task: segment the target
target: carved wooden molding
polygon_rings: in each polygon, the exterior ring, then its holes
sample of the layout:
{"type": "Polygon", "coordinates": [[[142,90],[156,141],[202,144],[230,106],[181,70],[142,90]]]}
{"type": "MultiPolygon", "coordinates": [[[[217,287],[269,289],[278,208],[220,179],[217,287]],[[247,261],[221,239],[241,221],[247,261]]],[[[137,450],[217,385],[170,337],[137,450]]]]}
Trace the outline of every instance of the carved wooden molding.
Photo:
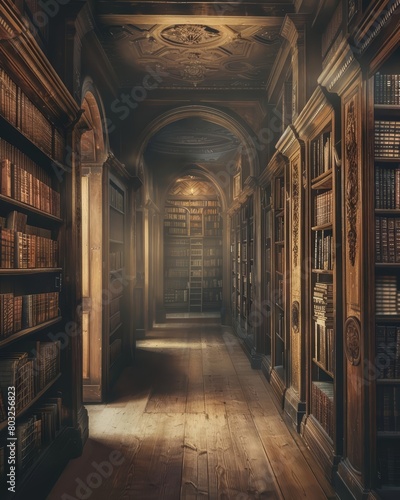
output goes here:
{"type": "Polygon", "coordinates": [[[297,267],[298,258],[299,252],[299,238],[300,208],[300,185],[299,166],[297,161],[293,166],[292,175],[292,212],[293,228],[292,251],[293,249],[294,266],[297,267]]]}
{"type": "Polygon", "coordinates": [[[291,311],[291,321],[292,329],[294,333],[298,333],[300,328],[300,306],[298,301],[294,301],[292,304],[291,311]]]}
{"type": "Polygon", "coordinates": [[[400,0],[387,0],[386,5],[378,12],[376,12],[376,17],[370,16],[366,19],[366,21],[360,28],[354,38],[357,51],[363,53],[371,43],[379,34],[385,26],[390,20],[392,16],[400,5],[400,0]]]}
{"type": "Polygon", "coordinates": [[[361,357],[361,326],[360,322],[356,316],[352,316],[347,318],[345,325],[344,333],[345,349],[346,356],[348,360],[352,365],[356,366],[360,363],[361,357]]]}
{"type": "Polygon", "coordinates": [[[347,242],[350,262],[354,267],[357,250],[357,242],[358,238],[357,231],[357,219],[359,198],[358,185],[358,179],[359,175],[358,170],[358,153],[357,130],[357,122],[355,100],[354,97],[346,105],[345,145],[347,166],[346,171],[346,204],[347,242]]]}

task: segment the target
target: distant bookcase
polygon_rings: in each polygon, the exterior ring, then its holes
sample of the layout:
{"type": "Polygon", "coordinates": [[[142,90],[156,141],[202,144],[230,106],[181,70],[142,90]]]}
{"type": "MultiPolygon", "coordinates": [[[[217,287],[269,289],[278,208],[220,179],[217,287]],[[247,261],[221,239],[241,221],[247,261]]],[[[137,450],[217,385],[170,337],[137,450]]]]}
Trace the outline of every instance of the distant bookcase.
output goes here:
{"type": "Polygon", "coordinates": [[[372,78],[374,119],[374,167],[373,178],[374,182],[375,230],[374,256],[375,264],[374,280],[375,284],[375,339],[376,393],[375,427],[376,431],[376,464],[377,476],[374,480],[375,484],[383,490],[400,491],[400,306],[400,67],[397,60],[389,60],[381,71],[372,78]]]}
{"type": "Polygon", "coordinates": [[[124,284],[126,265],[125,236],[127,232],[126,227],[126,218],[127,194],[125,185],[118,177],[109,172],[108,177],[108,219],[108,232],[108,256],[108,285],[109,297],[104,308],[104,328],[108,340],[105,347],[106,357],[105,363],[106,373],[106,385],[105,390],[107,395],[125,363],[125,356],[128,348],[127,335],[128,328],[125,317],[126,313],[126,298],[127,290],[124,284]]]}
{"type": "Polygon", "coordinates": [[[272,196],[271,183],[269,182],[262,190],[261,206],[262,210],[262,289],[262,302],[265,308],[266,313],[266,317],[262,324],[261,340],[262,344],[261,351],[264,357],[263,366],[266,375],[269,376],[272,364],[271,355],[272,342],[271,331],[271,322],[270,322],[272,306],[271,300],[272,296],[272,270],[273,268],[271,259],[272,253],[272,243],[273,239],[271,234],[272,228],[272,196]]]}
{"type": "Polygon", "coordinates": [[[164,306],[167,310],[201,312],[221,309],[222,301],[222,228],[221,210],[219,202],[215,197],[204,197],[194,196],[190,198],[181,196],[168,199],[164,212],[164,306]]]}

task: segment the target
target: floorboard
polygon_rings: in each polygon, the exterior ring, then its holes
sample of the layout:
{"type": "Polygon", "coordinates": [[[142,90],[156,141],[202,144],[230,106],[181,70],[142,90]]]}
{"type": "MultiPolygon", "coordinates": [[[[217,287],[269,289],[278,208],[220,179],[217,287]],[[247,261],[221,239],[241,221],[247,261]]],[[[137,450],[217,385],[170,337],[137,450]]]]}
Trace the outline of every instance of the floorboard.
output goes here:
{"type": "Polygon", "coordinates": [[[323,476],[302,442],[287,426],[273,400],[270,387],[259,370],[253,370],[237,339],[229,328],[212,325],[203,327],[189,322],[186,327],[176,328],[170,325],[150,331],[145,339],[138,341],[135,363],[126,369],[115,386],[106,405],[88,405],[90,437],[81,457],[70,461],[46,500],[74,500],[85,498],[96,500],[197,500],[298,499],[321,500],[334,498],[333,489],[323,476]],[[111,458],[120,457],[113,466],[111,458]]]}

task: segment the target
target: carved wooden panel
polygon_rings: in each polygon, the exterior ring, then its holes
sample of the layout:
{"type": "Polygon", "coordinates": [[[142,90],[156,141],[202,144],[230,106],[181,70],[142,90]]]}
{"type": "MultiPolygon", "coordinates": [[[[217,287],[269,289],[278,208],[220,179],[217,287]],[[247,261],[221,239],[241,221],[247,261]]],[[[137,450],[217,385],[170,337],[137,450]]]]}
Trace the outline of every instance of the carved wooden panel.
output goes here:
{"type": "Polygon", "coordinates": [[[363,354],[363,340],[359,318],[361,308],[362,234],[361,226],[362,182],[362,153],[361,90],[361,86],[355,86],[343,95],[343,117],[344,165],[343,174],[344,195],[343,252],[344,266],[343,270],[344,318],[349,318],[344,322],[343,340],[345,372],[346,376],[344,386],[345,406],[344,410],[345,420],[345,445],[344,456],[348,459],[355,471],[362,471],[365,452],[363,441],[363,427],[362,423],[363,407],[363,363],[361,362],[363,354]]]}
{"type": "Polygon", "coordinates": [[[361,225],[360,215],[361,205],[361,176],[360,172],[361,154],[361,139],[360,98],[358,93],[352,95],[344,105],[344,160],[345,216],[344,224],[345,272],[344,276],[346,280],[347,300],[351,305],[352,309],[360,312],[360,269],[361,225]]]}

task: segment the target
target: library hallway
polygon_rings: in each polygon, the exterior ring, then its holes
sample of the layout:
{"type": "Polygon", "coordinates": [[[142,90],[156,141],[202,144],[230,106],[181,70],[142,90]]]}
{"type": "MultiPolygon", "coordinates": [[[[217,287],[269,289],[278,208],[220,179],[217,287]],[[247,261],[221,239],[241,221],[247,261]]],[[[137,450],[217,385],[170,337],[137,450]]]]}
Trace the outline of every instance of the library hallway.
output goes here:
{"type": "Polygon", "coordinates": [[[115,387],[112,401],[105,405],[89,405],[90,437],[80,458],[70,461],[48,497],[48,500],[86,499],[99,500],[107,499],[142,500],[214,499],[237,500],[265,498],[294,500],[301,499],[317,500],[335,497],[332,488],[322,475],[318,466],[296,433],[287,427],[273,401],[270,387],[259,370],[252,370],[238,340],[229,328],[209,323],[203,325],[179,322],[163,325],[150,331],[144,340],[138,341],[136,365],[126,369],[115,387]]]}

